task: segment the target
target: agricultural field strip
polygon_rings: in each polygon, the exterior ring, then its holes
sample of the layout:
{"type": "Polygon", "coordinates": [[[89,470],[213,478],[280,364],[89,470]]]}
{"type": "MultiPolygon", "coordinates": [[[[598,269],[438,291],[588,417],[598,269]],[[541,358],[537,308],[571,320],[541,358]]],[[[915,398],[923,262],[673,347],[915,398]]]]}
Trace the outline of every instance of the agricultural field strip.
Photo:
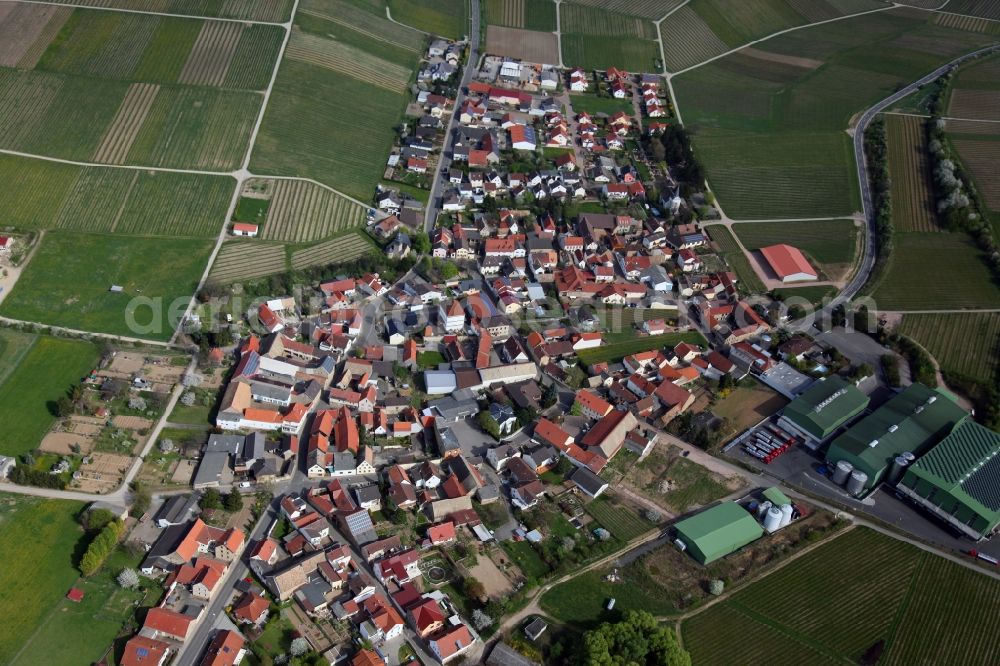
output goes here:
{"type": "MultiPolygon", "coordinates": [[[[263,20],[219,17],[155,11],[100,6],[94,5],[76,4],[64,1],[56,2],[45,0],[15,0],[21,3],[44,5],[56,5],[71,8],[81,8],[92,10],[145,15],[161,17],[170,17],[220,22],[235,23],[250,25],[254,24],[287,27],[291,26],[291,19],[287,22],[261,21],[263,20]]],[[[13,0],[0,0],[5,3],[13,0]]]]}
{"type": "Polygon", "coordinates": [[[668,80],[668,84],[671,88],[671,96],[675,101],[675,111],[680,119],[680,112],[670,82],[671,76],[677,76],[705,65],[749,47],[771,39],[778,36],[805,28],[809,28],[850,18],[895,9],[895,5],[891,4],[884,7],[836,17],[824,20],[791,27],[748,42],[737,47],[709,58],[703,61],[672,73],[668,80]]]}
{"type": "Polygon", "coordinates": [[[106,131],[105,135],[92,158],[97,162],[108,164],[124,162],[161,87],[157,84],[139,83],[132,83],[116,115],[106,131]]]}
{"type": "Polygon", "coordinates": [[[299,13],[328,21],[347,28],[373,40],[380,41],[403,49],[415,53],[421,53],[421,50],[410,45],[388,39],[351,22],[324,12],[310,9],[302,9],[299,13]]]}

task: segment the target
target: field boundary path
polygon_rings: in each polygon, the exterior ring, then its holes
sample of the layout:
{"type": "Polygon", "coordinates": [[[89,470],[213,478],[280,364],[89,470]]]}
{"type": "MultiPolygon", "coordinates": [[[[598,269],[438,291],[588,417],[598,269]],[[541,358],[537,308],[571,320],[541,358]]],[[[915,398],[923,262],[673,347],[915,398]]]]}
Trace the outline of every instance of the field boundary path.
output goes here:
{"type": "Polygon", "coordinates": [[[279,26],[285,25],[281,23],[251,19],[243,19],[194,15],[168,12],[110,7],[64,2],[52,2],[44,0],[0,0],[0,3],[18,3],[42,5],[61,7],[77,8],[91,10],[156,16],[160,16],[234,23],[279,26]]]}
{"type": "MultiPolygon", "coordinates": [[[[237,182],[221,228],[202,275],[180,322],[186,321],[197,304],[197,295],[203,288],[208,279],[213,265],[226,238],[230,222],[234,214],[243,188],[243,184],[251,175],[248,168],[251,157],[280,68],[284,58],[291,35],[293,23],[299,6],[299,0],[294,0],[289,19],[286,23],[281,24],[285,32],[280,49],[274,64],[268,85],[263,94],[263,98],[255,124],[250,135],[240,169],[235,174],[237,182]]],[[[170,339],[174,343],[182,331],[179,325],[170,339]]]]}

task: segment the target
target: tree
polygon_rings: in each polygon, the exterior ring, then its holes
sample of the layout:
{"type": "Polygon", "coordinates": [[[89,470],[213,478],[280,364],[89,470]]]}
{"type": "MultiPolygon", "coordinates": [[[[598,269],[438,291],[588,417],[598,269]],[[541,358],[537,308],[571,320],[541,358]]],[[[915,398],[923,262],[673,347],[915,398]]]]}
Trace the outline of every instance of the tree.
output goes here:
{"type": "Polygon", "coordinates": [[[626,611],[622,620],[615,623],[605,623],[596,629],[585,633],[583,640],[583,662],[589,666],[623,666],[631,664],[646,664],[650,666],[691,666],[691,656],[681,648],[673,631],[659,624],[652,614],[645,611],[631,611],[626,611]]]}
{"type": "Polygon", "coordinates": [[[169,453],[175,451],[175,445],[172,439],[168,438],[159,440],[158,446],[159,450],[164,453],[169,453]]]}
{"type": "Polygon", "coordinates": [[[84,528],[89,531],[95,531],[103,529],[109,523],[116,519],[114,515],[109,509],[95,509],[85,513],[83,517],[84,528]]]}
{"type": "Polygon", "coordinates": [[[224,507],[229,512],[234,513],[240,511],[243,506],[243,499],[240,493],[234,489],[225,496],[224,507]]]}
{"type": "Polygon", "coordinates": [[[712,595],[717,596],[721,595],[724,590],[724,581],[717,579],[715,579],[709,582],[709,590],[712,595]]]}
{"type": "Polygon", "coordinates": [[[213,488],[209,488],[203,494],[199,502],[199,506],[204,510],[217,509],[221,507],[221,497],[219,491],[213,488]]]}
{"type": "Polygon", "coordinates": [[[496,440],[500,440],[500,434],[499,427],[495,420],[492,417],[489,411],[483,409],[477,416],[477,423],[481,429],[496,440]]]}
{"type": "Polygon", "coordinates": [[[117,578],[117,581],[121,588],[132,589],[138,586],[140,581],[137,573],[134,569],[126,568],[121,571],[117,578]]]}
{"type": "Polygon", "coordinates": [[[416,253],[421,255],[426,254],[430,251],[431,247],[430,240],[426,232],[417,232],[411,235],[411,247],[416,253]]]}
{"type": "Polygon", "coordinates": [[[192,391],[187,391],[181,396],[180,401],[183,405],[190,407],[194,405],[196,397],[195,393],[192,391]]]}
{"type": "Polygon", "coordinates": [[[144,411],[147,405],[145,399],[139,396],[136,396],[129,399],[128,405],[129,409],[140,411],[144,411]]]}
{"type": "Polygon", "coordinates": [[[481,609],[476,609],[472,614],[472,621],[477,630],[481,631],[489,627],[493,624],[493,619],[481,609]]]}
{"type": "Polygon", "coordinates": [[[486,595],[485,586],[475,578],[469,577],[464,580],[464,591],[467,596],[474,599],[483,599],[486,595]]]}
{"type": "Polygon", "coordinates": [[[56,415],[60,417],[67,417],[73,414],[75,410],[72,400],[68,396],[63,396],[58,399],[56,403],[56,415]]]}
{"type": "Polygon", "coordinates": [[[133,516],[140,517],[147,511],[151,503],[151,495],[149,490],[140,481],[135,481],[132,486],[133,495],[131,512],[133,516]]]}
{"type": "Polygon", "coordinates": [[[289,650],[290,654],[295,657],[301,656],[310,651],[311,647],[307,639],[303,637],[298,637],[291,642],[289,650]]]}

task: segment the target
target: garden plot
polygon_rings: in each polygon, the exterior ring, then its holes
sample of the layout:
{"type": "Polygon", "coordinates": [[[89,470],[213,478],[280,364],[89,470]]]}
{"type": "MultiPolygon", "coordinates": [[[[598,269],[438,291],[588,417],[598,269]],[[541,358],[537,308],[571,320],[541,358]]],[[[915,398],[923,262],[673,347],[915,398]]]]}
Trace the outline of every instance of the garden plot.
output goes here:
{"type": "Polygon", "coordinates": [[[306,181],[294,180],[278,180],[273,183],[273,192],[262,236],[266,240],[276,240],[299,243],[315,241],[333,235],[350,227],[358,226],[364,222],[365,208],[320,186],[306,181]]]}
{"type": "Polygon", "coordinates": [[[97,438],[103,429],[105,424],[103,420],[98,418],[78,415],[73,415],[58,424],[43,438],[39,446],[40,451],[62,455],[69,455],[77,453],[87,454],[92,451],[97,438]]]}
{"type": "Polygon", "coordinates": [[[155,84],[141,83],[134,83],[130,87],[114,119],[108,128],[101,143],[94,155],[93,161],[105,164],[119,164],[124,162],[156,98],[160,86],[155,84]]]}
{"type": "Polygon", "coordinates": [[[72,12],[71,8],[57,7],[49,5],[10,3],[0,3],[0,66],[32,69],[52,39],[59,31],[72,12]]]}
{"type": "Polygon", "coordinates": [[[286,255],[284,246],[280,244],[261,243],[253,241],[227,241],[222,247],[211,269],[210,279],[222,283],[229,283],[258,278],[286,271],[286,255]]]}
{"type": "Polygon", "coordinates": [[[371,243],[357,233],[352,233],[294,252],[292,256],[292,269],[301,269],[313,266],[348,262],[358,258],[372,251],[373,247],[371,243]]]}
{"type": "Polygon", "coordinates": [[[558,38],[555,34],[551,33],[490,25],[487,29],[486,37],[487,45],[487,52],[494,55],[507,56],[533,63],[552,64],[559,64],[559,43],[558,38]]]}
{"type": "Polygon", "coordinates": [[[203,25],[200,33],[179,76],[179,83],[195,85],[208,85],[219,86],[225,82],[230,64],[237,49],[243,30],[241,24],[230,22],[207,21],[203,25]]]}
{"type": "Polygon", "coordinates": [[[101,452],[95,452],[86,457],[74,477],[70,487],[86,492],[97,493],[105,493],[111,491],[120,484],[133,460],[131,456],[101,452]]]}
{"type": "Polygon", "coordinates": [[[340,42],[296,30],[292,35],[286,51],[287,58],[333,71],[396,93],[405,92],[411,76],[411,70],[340,42]]]}

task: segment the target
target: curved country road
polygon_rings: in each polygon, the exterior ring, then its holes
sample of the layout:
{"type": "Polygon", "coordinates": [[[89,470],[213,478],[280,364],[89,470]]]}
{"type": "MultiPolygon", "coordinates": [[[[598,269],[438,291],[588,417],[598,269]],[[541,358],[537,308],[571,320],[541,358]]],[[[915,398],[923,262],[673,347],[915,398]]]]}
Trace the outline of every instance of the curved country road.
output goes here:
{"type": "Polygon", "coordinates": [[[903,88],[866,110],[854,127],[853,143],[862,199],[862,210],[866,224],[867,234],[863,257],[857,271],[835,299],[829,304],[828,310],[854,298],[867,282],[875,264],[876,236],[873,205],[867,161],[864,152],[864,134],[871,120],[879,113],[923,86],[935,80],[962,62],[999,49],[1000,44],[995,44],[959,57],[941,66],[927,75],[903,88]]]}

